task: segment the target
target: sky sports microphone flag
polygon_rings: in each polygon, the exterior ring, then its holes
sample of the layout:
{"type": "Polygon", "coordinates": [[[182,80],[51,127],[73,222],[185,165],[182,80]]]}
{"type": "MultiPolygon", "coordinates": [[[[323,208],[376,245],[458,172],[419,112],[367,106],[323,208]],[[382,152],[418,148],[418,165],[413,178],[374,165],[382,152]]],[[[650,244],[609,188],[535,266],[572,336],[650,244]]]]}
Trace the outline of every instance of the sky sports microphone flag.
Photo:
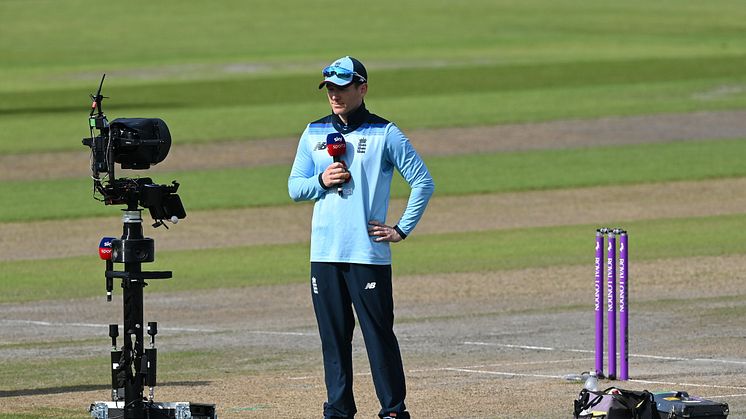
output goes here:
{"type": "Polygon", "coordinates": [[[112,241],[116,238],[112,237],[105,237],[100,240],[99,246],[99,255],[102,260],[111,260],[112,256],[112,241]]]}
{"type": "Polygon", "coordinates": [[[326,142],[328,154],[334,158],[334,162],[339,162],[346,151],[346,143],[344,138],[342,134],[336,133],[332,133],[327,135],[326,142]]]}
{"type": "MultiPolygon", "coordinates": [[[[333,157],[333,162],[342,162],[341,157],[345,155],[346,151],[346,143],[344,137],[339,133],[332,133],[327,135],[326,142],[328,154],[333,157]]],[[[337,189],[339,196],[343,196],[343,189],[341,185],[337,189]]]]}
{"type": "MultiPolygon", "coordinates": [[[[115,238],[113,237],[103,237],[99,244],[99,257],[106,262],[106,271],[112,271],[113,269],[112,253],[113,247],[112,243],[115,238]]],[[[112,301],[113,285],[113,277],[107,276],[106,279],[106,297],[107,301],[112,301]]]]}

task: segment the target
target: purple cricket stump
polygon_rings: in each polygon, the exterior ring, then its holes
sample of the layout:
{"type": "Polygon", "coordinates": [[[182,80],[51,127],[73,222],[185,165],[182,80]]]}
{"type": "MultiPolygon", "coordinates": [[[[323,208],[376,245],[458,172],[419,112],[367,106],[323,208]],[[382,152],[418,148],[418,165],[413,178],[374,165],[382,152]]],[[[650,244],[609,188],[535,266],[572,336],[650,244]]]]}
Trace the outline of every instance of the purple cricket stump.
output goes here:
{"type": "Polygon", "coordinates": [[[603,334],[604,326],[603,321],[604,317],[603,310],[603,263],[604,239],[605,229],[598,229],[596,233],[595,258],[595,272],[594,295],[595,323],[595,370],[597,377],[603,377],[603,353],[604,339],[603,334]]]}
{"type": "Polygon", "coordinates": [[[608,379],[615,379],[617,374],[616,361],[616,238],[614,232],[610,232],[608,235],[607,260],[607,300],[608,344],[608,379]]]}
{"type": "Polygon", "coordinates": [[[629,305],[628,294],[629,267],[628,258],[628,236],[626,231],[622,230],[619,237],[619,305],[620,327],[620,346],[619,350],[620,354],[620,380],[629,380],[628,369],[628,335],[629,331],[628,314],[628,303],[629,305]]]}

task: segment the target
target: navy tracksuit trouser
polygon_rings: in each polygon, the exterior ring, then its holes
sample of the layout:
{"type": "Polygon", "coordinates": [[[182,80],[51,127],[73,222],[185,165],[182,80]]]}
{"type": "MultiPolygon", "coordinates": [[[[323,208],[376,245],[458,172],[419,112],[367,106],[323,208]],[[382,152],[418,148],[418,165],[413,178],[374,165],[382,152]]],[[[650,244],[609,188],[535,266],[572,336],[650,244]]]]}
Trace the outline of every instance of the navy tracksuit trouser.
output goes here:
{"type": "Polygon", "coordinates": [[[355,322],[353,307],[357,315],[367,351],[375,390],[381,405],[379,416],[405,411],[405,379],[399,346],[393,330],[394,314],[392,287],[392,273],[390,265],[311,262],[311,294],[321,339],[328,401],[324,405],[325,418],[353,418],[356,412],[353,389],[352,341],[355,322]]]}

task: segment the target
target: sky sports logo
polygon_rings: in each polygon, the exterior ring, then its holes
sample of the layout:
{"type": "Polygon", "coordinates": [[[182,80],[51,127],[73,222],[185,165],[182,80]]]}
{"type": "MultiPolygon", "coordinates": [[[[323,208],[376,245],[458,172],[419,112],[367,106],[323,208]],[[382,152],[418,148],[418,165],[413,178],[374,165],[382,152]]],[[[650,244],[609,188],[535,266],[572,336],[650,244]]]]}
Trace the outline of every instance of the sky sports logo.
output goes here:
{"type": "Polygon", "coordinates": [[[343,136],[342,135],[338,135],[334,136],[331,135],[327,137],[327,147],[331,147],[336,150],[346,147],[345,141],[343,136]]]}
{"type": "Polygon", "coordinates": [[[116,239],[112,237],[105,237],[100,240],[99,246],[99,255],[102,260],[111,260],[112,256],[112,241],[116,239]]]}

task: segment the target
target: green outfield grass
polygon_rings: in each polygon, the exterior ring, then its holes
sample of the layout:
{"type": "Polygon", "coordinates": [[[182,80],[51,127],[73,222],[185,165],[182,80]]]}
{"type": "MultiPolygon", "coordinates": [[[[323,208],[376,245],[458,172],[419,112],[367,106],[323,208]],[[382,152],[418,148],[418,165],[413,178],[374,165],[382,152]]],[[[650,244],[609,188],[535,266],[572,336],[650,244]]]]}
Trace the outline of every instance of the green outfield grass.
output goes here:
{"type": "MultiPolygon", "coordinates": [[[[372,78],[368,104],[373,111],[392,118],[403,128],[462,126],[618,115],[746,108],[746,60],[745,56],[681,58],[560,63],[556,64],[505,64],[458,67],[381,70],[372,78]],[[731,91],[717,93],[727,86],[731,91]]],[[[203,81],[166,82],[128,87],[110,76],[105,92],[111,99],[106,100],[104,108],[112,120],[117,117],[159,117],[167,121],[176,144],[227,139],[246,139],[299,135],[307,122],[328,113],[325,96],[315,88],[319,77],[314,73],[306,75],[203,81]]],[[[87,125],[88,91],[96,88],[97,80],[92,80],[89,90],[69,89],[0,93],[0,153],[82,149],[81,138],[88,135],[87,125]]]]}
{"type": "Polygon", "coordinates": [[[320,66],[342,53],[332,40],[347,29],[359,35],[353,53],[368,63],[371,77],[370,102],[374,110],[399,122],[405,128],[478,125],[510,122],[683,111],[746,108],[746,77],[741,70],[746,62],[746,34],[740,25],[746,17],[746,7],[731,1],[654,3],[639,1],[591,6],[579,0],[559,3],[542,0],[520,2],[479,0],[468,4],[417,1],[403,5],[391,0],[365,5],[368,14],[379,12],[387,18],[343,23],[330,32],[324,25],[310,24],[304,16],[316,13],[316,6],[299,0],[288,1],[287,7],[239,3],[212,8],[193,0],[178,3],[179,13],[173,13],[174,3],[135,1],[126,6],[105,4],[95,7],[78,0],[48,1],[0,3],[0,51],[4,51],[0,69],[0,154],[77,149],[86,131],[87,94],[96,88],[101,74],[109,73],[105,93],[112,98],[105,104],[110,117],[160,116],[170,124],[176,143],[298,135],[307,121],[327,112],[323,97],[315,88],[320,66]],[[106,15],[116,16],[116,23],[91,31],[91,22],[106,15]],[[202,26],[199,38],[185,35],[202,26]],[[140,8],[150,13],[127,13],[140,8]]]}
{"type": "MultiPolygon", "coordinates": [[[[582,264],[591,260],[595,226],[563,226],[414,236],[404,244],[394,245],[394,268],[397,275],[414,275],[459,272],[476,272],[582,264]]],[[[257,246],[186,251],[160,252],[157,262],[144,266],[150,270],[169,269],[174,271],[174,280],[151,281],[147,292],[167,292],[304,282],[308,275],[308,244],[301,244],[257,246]],[[282,261],[268,265],[267,260],[282,261]]],[[[617,220],[631,232],[630,257],[635,260],[740,254],[746,253],[746,233],[741,228],[746,220],[746,214],[726,216],[641,221],[617,220]]],[[[0,262],[0,303],[65,298],[104,296],[103,262],[93,256],[49,260],[0,262]]]]}
{"type": "MultiPolygon", "coordinates": [[[[643,83],[683,82],[694,80],[744,78],[742,70],[746,64],[746,56],[709,56],[705,63],[701,58],[632,59],[621,61],[588,61],[552,64],[501,64],[448,67],[384,69],[370,77],[372,90],[384,98],[392,98],[482,93],[489,91],[516,91],[611,85],[631,85],[643,83]]],[[[208,108],[242,106],[291,105],[295,103],[318,101],[319,95],[316,88],[320,75],[310,74],[202,81],[163,81],[157,84],[122,86],[111,80],[112,86],[106,85],[106,93],[117,99],[109,105],[110,111],[124,112],[136,110],[145,105],[154,108],[208,108]]],[[[5,114],[30,115],[41,113],[65,113],[73,116],[86,109],[79,97],[83,95],[79,89],[65,89],[0,93],[0,112],[5,114]]]]}
{"type": "MultiPolygon", "coordinates": [[[[746,176],[746,168],[741,157],[746,154],[746,140],[706,140],[695,141],[573,149],[514,152],[427,158],[427,164],[435,179],[437,196],[507,192],[548,189],[703,179],[746,176]]],[[[187,211],[291,204],[287,191],[287,178],[290,168],[285,166],[264,167],[163,173],[152,176],[158,182],[167,183],[176,178],[183,185],[179,191],[187,211]]],[[[112,209],[92,199],[92,183],[90,179],[64,179],[44,181],[6,181],[0,185],[0,196],[13,197],[0,207],[0,221],[26,221],[112,215],[112,209]]],[[[393,197],[407,197],[408,186],[397,175],[393,189],[393,197]]]]}
{"type": "Polygon", "coordinates": [[[354,1],[348,7],[365,10],[365,19],[338,20],[332,27],[320,23],[318,5],[300,0],[286,0],[279,3],[247,3],[236,0],[223,1],[218,7],[194,0],[152,2],[136,0],[124,4],[104,3],[93,6],[82,0],[44,0],[29,2],[8,1],[0,3],[1,49],[4,55],[0,68],[9,75],[0,81],[3,91],[82,82],[81,71],[96,73],[102,70],[161,69],[161,73],[126,72],[129,81],[177,78],[185,73],[214,78],[217,74],[194,64],[249,63],[256,67],[244,70],[262,73],[276,72],[275,64],[318,64],[340,54],[341,45],[354,33],[354,49],[372,60],[417,63],[424,59],[438,63],[478,61],[522,62],[533,61],[574,61],[590,57],[613,58],[710,55],[746,53],[742,23],[746,17],[746,9],[739,1],[717,0],[706,2],[668,0],[652,3],[642,0],[631,0],[623,3],[604,1],[592,5],[580,0],[553,2],[546,0],[445,2],[384,0],[374,3],[354,1]],[[190,64],[180,71],[163,74],[163,66],[190,64]]]}

